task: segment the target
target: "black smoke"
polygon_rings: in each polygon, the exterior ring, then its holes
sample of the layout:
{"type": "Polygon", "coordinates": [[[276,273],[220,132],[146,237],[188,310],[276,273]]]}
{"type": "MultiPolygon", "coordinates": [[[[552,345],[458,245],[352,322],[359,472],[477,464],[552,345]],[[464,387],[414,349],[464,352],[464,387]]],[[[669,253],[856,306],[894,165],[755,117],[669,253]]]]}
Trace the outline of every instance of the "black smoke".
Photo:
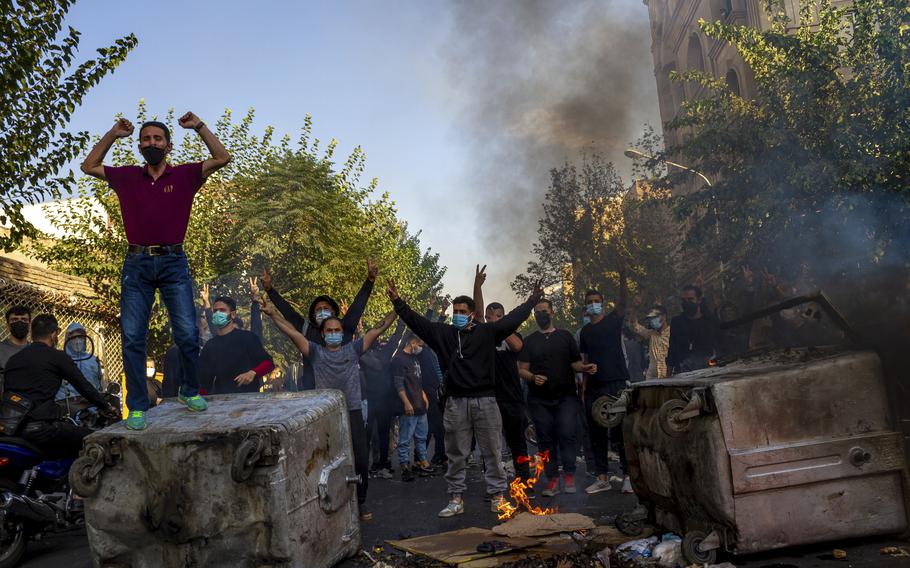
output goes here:
{"type": "MultiPolygon", "coordinates": [[[[466,196],[482,221],[483,250],[495,251],[498,272],[511,276],[523,272],[535,237],[541,204],[549,182],[549,170],[594,151],[614,162],[620,172],[630,172],[631,165],[621,152],[638,136],[644,122],[659,123],[647,8],[639,0],[521,1],[492,2],[476,0],[452,3],[450,11],[452,25],[444,55],[452,83],[463,103],[455,119],[472,150],[474,167],[466,196]]],[[[507,297],[508,282],[490,282],[492,294],[507,297]]]]}

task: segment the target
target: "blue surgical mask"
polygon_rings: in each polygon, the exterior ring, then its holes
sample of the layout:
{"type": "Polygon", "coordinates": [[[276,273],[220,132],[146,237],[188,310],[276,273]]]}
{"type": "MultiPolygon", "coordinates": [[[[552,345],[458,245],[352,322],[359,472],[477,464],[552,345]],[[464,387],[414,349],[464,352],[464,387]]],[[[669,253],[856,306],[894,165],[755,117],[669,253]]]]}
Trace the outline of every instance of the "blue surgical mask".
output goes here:
{"type": "Polygon", "coordinates": [[[324,335],[324,339],[327,345],[332,346],[338,346],[342,344],[343,338],[343,332],[328,332],[324,335]]]}
{"type": "Polygon", "coordinates": [[[470,321],[470,316],[465,314],[453,314],[453,325],[458,329],[463,329],[467,327],[470,321]]]}
{"type": "Polygon", "coordinates": [[[227,313],[219,311],[215,311],[212,316],[212,325],[219,329],[224,327],[228,325],[231,321],[230,317],[227,313]]]}
{"type": "Polygon", "coordinates": [[[327,309],[317,311],[314,317],[315,317],[315,321],[319,324],[333,315],[332,311],[327,309]]]}
{"type": "Polygon", "coordinates": [[[588,316],[586,315],[582,317],[583,325],[587,325],[591,323],[591,318],[588,316]]]}
{"type": "Polygon", "coordinates": [[[660,330],[662,327],[662,321],[661,317],[657,316],[658,317],[653,317],[649,320],[650,326],[652,329],[656,330],[660,330]]]}
{"type": "Polygon", "coordinates": [[[596,316],[601,314],[603,310],[602,303],[598,302],[594,302],[586,306],[587,313],[592,316],[596,316]]]}

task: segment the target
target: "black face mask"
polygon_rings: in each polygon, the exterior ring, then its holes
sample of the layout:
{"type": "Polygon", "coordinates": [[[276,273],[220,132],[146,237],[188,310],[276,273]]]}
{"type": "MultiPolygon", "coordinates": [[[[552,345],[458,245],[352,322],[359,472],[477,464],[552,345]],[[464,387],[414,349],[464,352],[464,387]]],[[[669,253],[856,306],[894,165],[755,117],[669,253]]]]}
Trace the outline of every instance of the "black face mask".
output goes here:
{"type": "Polygon", "coordinates": [[[698,304],[694,302],[682,301],[681,303],[683,314],[687,317],[694,317],[698,310],[698,304]]]}
{"type": "Polygon", "coordinates": [[[9,324],[11,335],[15,338],[19,340],[23,339],[28,336],[29,330],[29,324],[25,322],[20,321],[16,321],[9,324]]]}
{"type": "Polygon", "coordinates": [[[166,154],[166,150],[153,146],[148,146],[140,149],[140,152],[148,164],[152,166],[158,165],[164,158],[166,154]]]}
{"type": "Polygon", "coordinates": [[[551,315],[547,312],[535,312],[535,318],[538,325],[541,329],[549,329],[551,322],[551,315]]]}

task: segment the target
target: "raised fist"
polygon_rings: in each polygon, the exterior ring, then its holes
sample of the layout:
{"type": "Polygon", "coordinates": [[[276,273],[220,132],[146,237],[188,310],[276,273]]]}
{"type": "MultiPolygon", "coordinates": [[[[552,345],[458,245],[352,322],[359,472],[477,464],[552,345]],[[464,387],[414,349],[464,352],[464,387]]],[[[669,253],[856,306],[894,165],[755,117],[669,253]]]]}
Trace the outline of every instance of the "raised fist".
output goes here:
{"type": "Polygon", "coordinates": [[[129,137],[134,131],[134,127],[132,123],[128,120],[124,118],[120,118],[113,126],[110,131],[118,138],[122,138],[129,137]]]}
{"type": "Polygon", "coordinates": [[[187,112],[187,113],[180,117],[178,120],[179,125],[184,128],[189,129],[193,129],[201,122],[198,116],[191,112],[187,112]]]}

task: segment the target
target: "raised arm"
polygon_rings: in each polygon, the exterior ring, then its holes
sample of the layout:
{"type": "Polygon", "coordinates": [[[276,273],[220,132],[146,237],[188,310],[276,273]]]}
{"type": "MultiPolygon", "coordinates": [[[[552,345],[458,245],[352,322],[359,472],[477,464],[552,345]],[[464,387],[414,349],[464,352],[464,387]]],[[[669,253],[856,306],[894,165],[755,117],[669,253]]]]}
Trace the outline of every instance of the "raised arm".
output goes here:
{"type": "Polygon", "coordinates": [[[366,352],[380,335],[386,331],[397,318],[396,312],[394,310],[389,312],[378,326],[371,329],[364,334],[363,341],[363,351],[366,352]]]}
{"type": "Polygon", "coordinates": [[[620,288],[615,310],[620,317],[625,317],[628,301],[629,290],[628,285],[628,276],[624,265],[620,267],[619,274],[619,280],[620,288]]]}
{"type": "Polygon", "coordinates": [[[630,330],[637,335],[643,338],[648,339],[654,335],[659,335],[659,333],[645,327],[640,324],[638,320],[638,309],[642,303],[642,297],[640,293],[633,297],[628,313],[627,323],[630,330]]]}
{"type": "Polygon", "coordinates": [[[495,322],[490,323],[495,330],[497,343],[504,340],[515,332],[530,315],[533,308],[543,296],[542,281],[537,281],[528,299],[522,304],[515,308],[499,320],[495,322]]]}
{"type": "Polygon", "coordinates": [[[267,294],[269,299],[284,319],[288,320],[295,329],[302,331],[306,323],[306,318],[297,312],[293,306],[285,300],[273,286],[273,281],[272,276],[269,270],[264,267],[261,277],[262,288],[267,294]]]}
{"type": "Polygon", "coordinates": [[[442,324],[434,323],[416,313],[399,297],[396,286],[394,281],[389,280],[388,287],[388,295],[396,312],[410,329],[428,345],[431,349],[438,350],[440,345],[436,332],[436,327],[442,324]]]}
{"type": "Polygon", "coordinates": [[[306,357],[308,357],[310,348],[309,341],[285,319],[281,315],[275,308],[267,303],[263,297],[260,303],[261,311],[269,316],[281,332],[291,339],[300,352],[306,357]]]}
{"type": "Polygon", "coordinates": [[[86,174],[103,180],[107,179],[105,175],[103,162],[106,155],[116,140],[120,138],[129,137],[134,132],[134,127],[129,120],[120,118],[109,131],[105,133],[99,141],[91,150],[81,165],[81,171],[86,174]]]}
{"type": "Polygon", "coordinates": [[[475,303],[474,319],[479,323],[485,322],[485,304],[483,298],[482,287],[486,279],[486,264],[481,268],[478,263],[475,270],[475,275],[473,289],[473,299],[475,303]]]}
{"type": "Polygon", "coordinates": [[[202,167],[202,177],[204,179],[219,169],[227,165],[231,159],[231,155],[220,141],[201,119],[191,112],[188,112],[178,119],[179,125],[184,128],[195,130],[200,136],[207,147],[212,157],[204,161],[202,167]]]}
{"type": "Polygon", "coordinates": [[[375,280],[378,274],[378,267],[371,259],[367,259],[367,265],[368,273],[367,278],[355,297],[349,309],[344,315],[342,319],[342,326],[345,332],[353,334],[356,330],[358,323],[362,317],[374,287],[375,280]]]}

